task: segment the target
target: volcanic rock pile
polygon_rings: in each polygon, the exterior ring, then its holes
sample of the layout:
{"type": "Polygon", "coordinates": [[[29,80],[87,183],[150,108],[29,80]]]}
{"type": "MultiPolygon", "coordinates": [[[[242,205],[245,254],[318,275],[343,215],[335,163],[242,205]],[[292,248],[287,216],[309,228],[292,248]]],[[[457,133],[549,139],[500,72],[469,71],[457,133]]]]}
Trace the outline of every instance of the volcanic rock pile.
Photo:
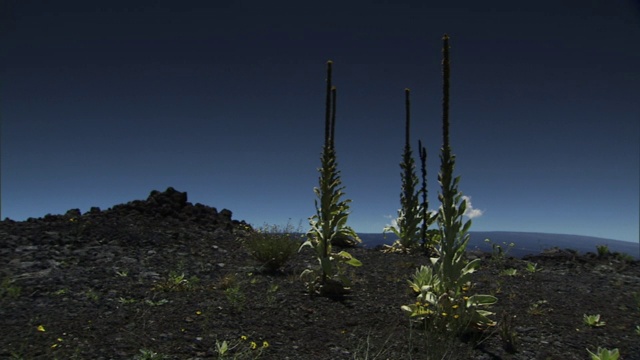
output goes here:
{"type": "MultiPolygon", "coordinates": [[[[78,208],[69,210],[63,215],[47,215],[42,218],[32,218],[19,222],[8,219],[0,222],[0,259],[4,265],[0,270],[0,278],[9,277],[13,281],[47,277],[57,273],[63,282],[70,272],[60,270],[81,265],[90,265],[100,271],[117,271],[121,268],[127,268],[129,272],[139,267],[139,276],[150,276],[148,269],[142,269],[156,258],[159,262],[162,254],[179,252],[185,255],[198,248],[200,252],[217,251],[225,252],[221,244],[232,246],[234,228],[241,232],[249,226],[243,221],[232,220],[232,212],[226,209],[221,210],[198,203],[194,205],[187,201],[187,194],[169,187],[165,192],[153,190],[145,201],[137,200],[115,206],[103,211],[95,206],[83,215],[78,208]]],[[[212,267],[221,266],[223,259],[216,264],[201,264],[212,267]]]]}

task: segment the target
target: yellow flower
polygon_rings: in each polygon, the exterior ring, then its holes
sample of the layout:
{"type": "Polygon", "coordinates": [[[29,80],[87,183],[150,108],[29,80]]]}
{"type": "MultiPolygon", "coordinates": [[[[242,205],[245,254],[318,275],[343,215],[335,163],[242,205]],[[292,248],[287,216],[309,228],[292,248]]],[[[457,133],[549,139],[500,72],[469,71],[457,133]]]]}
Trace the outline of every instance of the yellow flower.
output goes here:
{"type": "Polygon", "coordinates": [[[251,349],[255,349],[257,348],[257,344],[256,343],[252,341],[250,345],[251,347],[251,349]]]}
{"type": "Polygon", "coordinates": [[[454,319],[458,319],[459,317],[459,316],[457,313],[455,316],[454,314],[454,319]]]}
{"type": "Polygon", "coordinates": [[[196,315],[200,315],[203,313],[199,310],[197,310],[196,313],[196,315]]]}
{"type": "Polygon", "coordinates": [[[246,341],[248,339],[247,336],[243,335],[241,336],[241,340],[246,341]]]}
{"type": "Polygon", "coordinates": [[[442,312],[442,316],[446,317],[448,314],[446,312],[442,312]]]}
{"type": "Polygon", "coordinates": [[[269,347],[269,343],[267,341],[263,341],[262,347],[264,348],[268,348],[269,347]]]}
{"type": "Polygon", "coordinates": [[[456,305],[451,306],[453,307],[451,308],[456,309],[460,306],[456,304],[456,305]]]}
{"type": "Polygon", "coordinates": [[[45,332],[46,331],[43,325],[39,325],[37,328],[37,331],[41,332],[45,332]]]}

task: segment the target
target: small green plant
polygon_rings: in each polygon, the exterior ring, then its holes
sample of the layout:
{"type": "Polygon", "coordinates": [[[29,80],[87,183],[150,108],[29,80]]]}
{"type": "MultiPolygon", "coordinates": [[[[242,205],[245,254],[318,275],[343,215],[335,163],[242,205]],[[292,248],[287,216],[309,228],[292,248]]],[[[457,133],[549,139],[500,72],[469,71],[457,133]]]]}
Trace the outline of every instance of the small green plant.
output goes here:
{"type": "Polygon", "coordinates": [[[183,291],[193,289],[195,285],[199,282],[199,278],[196,276],[192,276],[191,278],[187,279],[184,273],[179,273],[176,271],[170,271],[168,277],[163,281],[157,283],[153,286],[153,290],[166,291],[183,291]]]}
{"type": "Polygon", "coordinates": [[[279,286],[276,284],[271,284],[267,290],[266,299],[267,304],[271,304],[275,303],[276,299],[276,294],[279,289],[279,286]]]}
{"type": "Polygon", "coordinates": [[[21,293],[21,287],[18,286],[13,284],[13,280],[9,277],[5,277],[0,284],[0,299],[5,298],[3,297],[15,298],[19,297],[21,293]]]}
{"type": "Polygon", "coordinates": [[[256,341],[249,341],[249,337],[242,335],[240,339],[232,342],[216,340],[216,349],[218,360],[229,359],[227,358],[238,359],[258,359],[266,349],[270,346],[267,341],[263,341],[260,347],[256,341]]]}
{"type": "Polygon", "coordinates": [[[548,306],[548,301],[546,300],[538,300],[530,305],[528,311],[531,315],[536,315],[534,316],[542,315],[545,313],[550,312],[551,310],[548,306]]]}
{"type": "Polygon", "coordinates": [[[118,302],[124,305],[129,304],[135,303],[136,301],[135,299],[131,298],[119,297],[118,300],[118,302]]]}
{"type": "Polygon", "coordinates": [[[319,263],[318,267],[304,270],[300,276],[310,293],[330,296],[343,294],[350,289],[351,281],[345,274],[344,265],[361,266],[361,262],[345,251],[337,253],[332,252],[332,244],[339,239],[343,244],[348,238],[356,243],[361,241],[353,229],[347,225],[350,200],[341,200],[344,188],[341,184],[340,174],[337,168],[334,140],[335,122],[336,89],[331,84],[332,61],[328,61],[327,66],[327,82],[325,122],[325,141],[321,158],[322,165],[320,169],[319,186],[313,189],[317,197],[315,201],[316,213],[308,220],[311,227],[307,234],[307,239],[300,248],[310,247],[315,251],[315,255],[319,263]]]}
{"type": "Polygon", "coordinates": [[[128,270],[124,269],[125,270],[117,271],[116,270],[116,275],[119,277],[128,277],[128,270]]]}
{"type": "Polygon", "coordinates": [[[145,299],[145,304],[149,306],[161,306],[168,303],[170,302],[166,299],[161,299],[157,301],[147,299],[146,301],[145,299]]]}
{"type": "Polygon", "coordinates": [[[501,275],[508,276],[516,276],[517,274],[517,269],[513,268],[509,268],[501,271],[501,275]]]}
{"type": "Polygon", "coordinates": [[[527,262],[526,268],[527,272],[532,273],[534,273],[540,271],[540,268],[538,268],[538,264],[537,263],[527,262]]]}
{"type": "Polygon", "coordinates": [[[154,360],[167,359],[167,355],[160,354],[148,349],[141,349],[139,350],[140,354],[135,356],[134,359],[137,360],[154,360]]]}
{"type": "Polygon", "coordinates": [[[266,271],[270,272],[274,272],[278,270],[296,253],[299,248],[301,243],[300,236],[296,236],[302,231],[296,231],[289,223],[283,227],[275,225],[266,225],[249,234],[243,241],[244,246],[249,252],[251,256],[259,262],[266,271]]]}
{"type": "Polygon", "coordinates": [[[492,253],[491,260],[494,262],[502,263],[507,257],[509,253],[515,245],[513,242],[508,244],[505,242],[501,245],[493,242],[489,239],[484,239],[485,242],[491,245],[492,249],[492,253]]]}
{"type": "Polygon", "coordinates": [[[85,291],[85,296],[90,300],[96,302],[99,300],[99,293],[93,289],[89,289],[85,291]]]}
{"type": "Polygon", "coordinates": [[[620,357],[619,351],[617,348],[612,350],[607,349],[598,347],[596,353],[591,352],[588,348],[587,351],[591,357],[592,360],[616,360],[620,357]]]}
{"type": "Polygon", "coordinates": [[[246,302],[246,297],[244,293],[241,288],[239,283],[237,283],[232,286],[224,290],[225,295],[227,299],[233,308],[235,310],[239,312],[243,310],[246,302]]]}
{"type": "Polygon", "coordinates": [[[588,315],[584,314],[583,317],[583,322],[587,325],[591,327],[602,327],[606,325],[605,321],[601,321],[601,317],[600,314],[592,315],[588,315]]]}
{"type": "Polygon", "coordinates": [[[640,325],[637,325],[635,329],[635,334],[640,336],[640,325]]]}
{"type": "Polygon", "coordinates": [[[433,271],[432,267],[426,266],[423,265],[415,271],[412,280],[408,280],[409,285],[415,293],[420,293],[422,288],[425,286],[437,285],[436,280],[433,276],[433,271]]]}
{"type": "Polygon", "coordinates": [[[68,293],[68,289],[62,288],[64,289],[60,289],[54,292],[53,294],[57,296],[61,296],[66,294],[68,293]]]}
{"type": "Polygon", "coordinates": [[[599,257],[603,257],[609,254],[610,253],[609,249],[607,245],[597,245],[596,247],[597,253],[599,257]]]}

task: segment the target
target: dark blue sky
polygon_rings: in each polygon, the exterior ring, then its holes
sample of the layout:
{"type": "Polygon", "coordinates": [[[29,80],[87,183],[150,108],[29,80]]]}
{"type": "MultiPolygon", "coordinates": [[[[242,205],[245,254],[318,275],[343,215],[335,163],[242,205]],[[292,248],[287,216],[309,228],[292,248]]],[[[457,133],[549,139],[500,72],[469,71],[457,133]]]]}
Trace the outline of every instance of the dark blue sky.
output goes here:
{"type": "Polygon", "coordinates": [[[121,202],[146,198],[150,190],[171,187],[188,192],[190,201],[232,210],[235,217],[257,225],[304,221],[314,213],[314,192],[323,137],[325,61],[334,60],[334,84],[338,87],[336,145],[346,196],[353,200],[350,223],[358,232],[380,232],[399,208],[400,170],[404,123],[404,87],[412,88],[412,138],[426,143],[429,156],[430,203],[437,207],[438,152],[441,142],[441,38],[444,33],[451,35],[451,139],[462,191],[483,214],[474,218],[473,230],[530,231],[586,235],[631,241],[639,239],[640,111],[640,8],[635,1],[385,1],[297,2],[291,1],[3,1],[0,10],[0,63],[2,215],[16,220],[96,206],[105,209],[121,202]]]}

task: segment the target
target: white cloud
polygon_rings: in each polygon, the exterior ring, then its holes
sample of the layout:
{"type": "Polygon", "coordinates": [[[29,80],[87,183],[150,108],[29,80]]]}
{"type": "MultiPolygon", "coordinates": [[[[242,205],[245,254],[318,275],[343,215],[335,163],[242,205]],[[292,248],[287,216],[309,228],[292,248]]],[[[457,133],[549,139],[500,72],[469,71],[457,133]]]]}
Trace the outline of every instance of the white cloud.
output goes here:
{"type": "Polygon", "coordinates": [[[392,227],[398,229],[397,218],[392,215],[384,215],[384,217],[390,220],[391,220],[391,224],[386,224],[385,227],[392,227]]]}
{"type": "Polygon", "coordinates": [[[471,219],[482,216],[484,212],[484,210],[476,209],[473,208],[471,201],[471,197],[462,195],[462,199],[467,202],[466,203],[467,205],[465,211],[463,215],[471,219]]]}

